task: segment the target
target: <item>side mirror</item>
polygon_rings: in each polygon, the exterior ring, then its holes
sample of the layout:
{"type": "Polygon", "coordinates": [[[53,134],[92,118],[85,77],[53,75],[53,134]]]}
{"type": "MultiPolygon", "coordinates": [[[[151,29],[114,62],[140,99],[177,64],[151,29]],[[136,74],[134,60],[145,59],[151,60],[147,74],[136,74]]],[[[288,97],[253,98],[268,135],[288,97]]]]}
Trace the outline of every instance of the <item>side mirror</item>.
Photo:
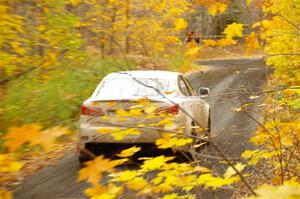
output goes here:
{"type": "Polygon", "coordinates": [[[207,97],[209,93],[210,89],[209,88],[201,87],[198,89],[198,95],[202,98],[207,97]]]}

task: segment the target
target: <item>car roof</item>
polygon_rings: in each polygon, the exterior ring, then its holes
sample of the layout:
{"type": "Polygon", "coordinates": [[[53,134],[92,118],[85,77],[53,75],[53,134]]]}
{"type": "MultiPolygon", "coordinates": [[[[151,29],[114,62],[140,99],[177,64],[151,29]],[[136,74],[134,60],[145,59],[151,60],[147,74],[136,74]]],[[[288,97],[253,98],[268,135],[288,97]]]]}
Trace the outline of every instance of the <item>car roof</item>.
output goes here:
{"type": "Polygon", "coordinates": [[[105,77],[108,78],[123,78],[127,77],[140,78],[149,78],[168,79],[177,79],[178,75],[181,73],[169,71],[151,70],[133,70],[131,71],[120,71],[111,73],[105,77]]]}

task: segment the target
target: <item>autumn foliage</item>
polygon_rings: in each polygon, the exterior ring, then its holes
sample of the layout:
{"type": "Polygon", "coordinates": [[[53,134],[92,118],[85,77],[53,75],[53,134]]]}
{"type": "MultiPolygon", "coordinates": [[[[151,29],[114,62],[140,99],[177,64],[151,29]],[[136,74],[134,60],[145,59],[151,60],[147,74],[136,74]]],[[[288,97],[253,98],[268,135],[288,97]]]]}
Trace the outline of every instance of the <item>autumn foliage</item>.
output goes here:
{"type": "MultiPolygon", "coordinates": [[[[232,1],[201,0],[193,1],[159,0],[144,1],[130,0],[118,1],[88,0],[36,0],[31,2],[15,0],[0,0],[0,6],[0,77],[2,86],[33,71],[39,86],[53,81],[52,70],[58,76],[64,76],[64,72],[59,70],[72,71],[79,68],[83,69],[95,57],[121,57],[129,63],[126,57],[131,53],[149,57],[156,62],[167,57],[176,49],[184,50],[183,68],[189,66],[206,47],[222,49],[241,43],[246,45],[246,54],[251,54],[258,48],[263,48],[265,63],[275,71],[269,78],[265,91],[249,98],[253,99],[262,98],[263,119],[256,118],[247,111],[251,104],[246,104],[233,110],[245,114],[257,123],[258,127],[249,142],[255,146],[253,150],[248,150],[243,153],[240,161],[232,161],[227,159],[225,154],[220,151],[222,159],[220,163],[227,165],[225,172],[221,173],[202,165],[201,160],[196,159],[183,163],[174,161],[175,156],[140,157],[141,164],[136,170],[118,170],[119,166],[133,162],[132,157],[142,149],[136,146],[124,150],[117,154],[118,159],[110,159],[99,156],[85,163],[83,168],[79,170],[78,181],[87,181],[91,186],[84,191],[91,198],[120,198],[124,192],[130,190],[138,196],[152,196],[166,199],[177,198],[196,198],[196,192],[199,187],[209,190],[225,189],[234,187],[237,192],[242,189],[244,194],[238,197],[259,198],[300,198],[300,125],[299,117],[300,101],[300,1],[247,0],[248,8],[255,7],[263,13],[263,17],[252,25],[234,22],[226,26],[221,37],[201,40],[201,45],[189,44],[181,37],[189,27],[188,17],[196,6],[203,7],[213,18],[225,14],[230,7],[232,1]],[[106,183],[100,183],[104,176],[108,179],[106,183]]],[[[22,157],[25,151],[49,151],[55,148],[65,136],[72,135],[67,128],[59,126],[51,126],[52,121],[43,125],[22,118],[14,118],[11,126],[1,132],[0,173],[17,173],[23,166],[22,157]]],[[[99,134],[111,134],[116,140],[120,140],[126,136],[139,134],[141,129],[165,127],[173,124],[172,116],[165,114],[158,115],[154,112],[156,108],[146,99],[142,99],[138,102],[139,108],[133,107],[129,110],[117,110],[116,116],[120,123],[130,117],[140,117],[145,111],[148,115],[146,119],[160,118],[150,125],[139,124],[127,128],[99,129],[99,134]]],[[[183,134],[181,129],[175,132],[162,131],[162,137],[156,141],[157,148],[168,149],[187,147],[192,150],[209,142],[219,150],[213,139],[206,137],[199,143],[195,143],[195,137],[183,134]]],[[[12,198],[12,193],[1,188],[0,198],[12,198]]],[[[10,105],[0,109],[0,114],[17,108],[10,105]]],[[[76,117],[70,110],[66,117],[76,117]]],[[[67,101],[78,96],[67,95],[67,101]]],[[[110,118],[105,116],[101,118],[110,122],[110,118]]],[[[32,95],[39,93],[37,89],[32,91],[32,95]]],[[[205,133],[207,129],[197,129],[205,133]]],[[[73,111],[79,107],[70,107],[73,111]]]]}

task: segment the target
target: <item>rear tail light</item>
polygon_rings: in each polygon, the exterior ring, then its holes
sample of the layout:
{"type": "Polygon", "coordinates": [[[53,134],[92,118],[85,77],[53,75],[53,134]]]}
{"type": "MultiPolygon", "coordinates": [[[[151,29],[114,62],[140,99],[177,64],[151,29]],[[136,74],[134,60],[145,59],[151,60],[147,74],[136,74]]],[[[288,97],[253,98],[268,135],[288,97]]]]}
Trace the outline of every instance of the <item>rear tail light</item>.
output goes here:
{"type": "Polygon", "coordinates": [[[87,105],[83,105],[81,108],[81,114],[84,115],[90,115],[103,116],[104,114],[103,110],[101,108],[95,107],[88,107],[87,105]]]}
{"type": "Polygon", "coordinates": [[[174,115],[178,114],[179,108],[180,107],[176,104],[171,106],[166,107],[162,107],[156,110],[156,114],[174,114],[174,115]]]}

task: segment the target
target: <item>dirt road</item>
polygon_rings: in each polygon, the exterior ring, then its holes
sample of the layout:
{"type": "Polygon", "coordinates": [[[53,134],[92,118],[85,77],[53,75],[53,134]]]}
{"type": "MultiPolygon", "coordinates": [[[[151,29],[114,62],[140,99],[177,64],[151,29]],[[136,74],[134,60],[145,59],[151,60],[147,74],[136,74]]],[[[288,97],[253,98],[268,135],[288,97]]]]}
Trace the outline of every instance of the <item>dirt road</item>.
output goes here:
{"type": "MultiPolygon", "coordinates": [[[[254,103],[250,109],[250,114],[256,117],[260,117],[260,113],[258,105],[261,98],[250,100],[249,96],[253,93],[261,91],[266,81],[266,71],[263,61],[259,59],[239,59],[235,60],[201,61],[197,62],[209,69],[204,72],[191,73],[188,77],[194,88],[207,87],[211,89],[210,96],[206,99],[212,105],[212,135],[214,140],[230,158],[238,158],[241,152],[247,148],[251,147],[247,142],[252,132],[254,132],[257,126],[249,117],[242,113],[233,111],[232,109],[246,103],[254,103]]],[[[85,198],[83,191],[88,185],[84,183],[76,183],[77,173],[80,167],[75,154],[67,154],[56,166],[48,167],[37,173],[28,179],[14,190],[14,197],[18,199],[43,199],[76,198],[85,198]]],[[[219,164],[215,164],[219,159],[219,155],[208,145],[201,154],[202,161],[211,166],[215,165],[219,171],[223,166],[219,164]]],[[[219,198],[217,193],[214,195],[203,193],[204,198],[219,198]]],[[[228,193],[224,195],[230,198],[230,193],[228,193]]]]}

